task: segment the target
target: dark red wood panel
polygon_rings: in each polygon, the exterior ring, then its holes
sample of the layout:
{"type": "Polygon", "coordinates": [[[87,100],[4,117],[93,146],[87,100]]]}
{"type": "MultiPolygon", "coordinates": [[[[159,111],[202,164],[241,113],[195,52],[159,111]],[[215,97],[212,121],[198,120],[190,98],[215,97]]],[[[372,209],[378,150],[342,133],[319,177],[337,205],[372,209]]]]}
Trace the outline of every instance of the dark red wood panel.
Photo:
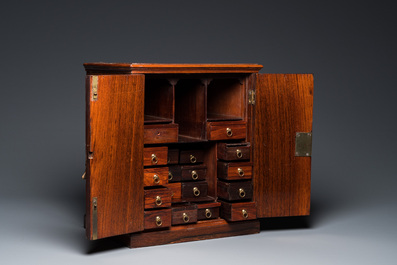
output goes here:
{"type": "Polygon", "coordinates": [[[87,216],[87,237],[91,239],[102,238],[144,230],[143,158],[144,112],[143,106],[144,102],[144,75],[108,75],[106,76],[98,76],[98,100],[92,101],[91,89],[93,76],[87,76],[87,198],[86,210],[87,216]],[[97,237],[94,231],[93,198],[97,197],[97,237]]]}
{"type": "Polygon", "coordinates": [[[298,216],[310,214],[310,189],[311,157],[295,157],[295,138],[296,132],[312,132],[313,82],[313,76],[309,74],[258,74],[256,86],[256,103],[254,107],[254,177],[254,198],[257,203],[258,217],[298,216]]]}

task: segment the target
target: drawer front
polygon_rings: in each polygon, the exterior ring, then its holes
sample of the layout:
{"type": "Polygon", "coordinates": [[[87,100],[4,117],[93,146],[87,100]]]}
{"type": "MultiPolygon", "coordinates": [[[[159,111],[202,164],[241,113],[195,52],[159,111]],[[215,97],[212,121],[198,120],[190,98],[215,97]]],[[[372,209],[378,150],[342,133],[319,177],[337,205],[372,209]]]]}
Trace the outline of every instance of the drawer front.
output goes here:
{"type": "Polygon", "coordinates": [[[163,124],[159,125],[145,125],[144,128],[144,144],[154,144],[169,143],[173,143],[178,142],[178,125],[176,124],[163,124]]]}
{"type": "Polygon", "coordinates": [[[172,217],[171,209],[164,209],[160,210],[144,211],[144,228],[145,230],[150,229],[159,229],[172,226],[171,225],[171,215],[172,217]]]}
{"type": "Polygon", "coordinates": [[[166,186],[171,190],[171,200],[173,203],[176,202],[180,202],[181,200],[181,183],[170,183],[166,186]]]}
{"type": "Polygon", "coordinates": [[[150,186],[160,186],[167,185],[168,183],[168,174],[169,172],[168,167],[163,167],[159,168],[148,168],[144,169],[144,185],[145,187],[150,186]]]}
{"type": "Polygon", "coordinates": [[[225,200],[229,201],[250,200],[252,199],[253,195],[253,191],[252,182],[250,181],[230,182],[230,183],[218,180],[217,190],[218,192],[218,197],[225,200]]]}
{"type": "Polygon", "coordinates": [[[182,177],[181,168],[181,166],[175,165],[171,166],[169,166],[168,181],[170,183],[177,182],[181,181],[182,177]]]}
{"type": "Polygon", "coordinates": [[[171,207],[171,191],[167,188],[158,188],[154,189],[145,189],[144,193],[145,195],[145,209],[171,207]]]}
{"type": "Polygon", "coordinates": [[[165,145],[164,147],[148,147],[144,148],[144,166],[151,166],[166,165],[168,160],[168,149],[165,145]]]}
{"type": "Polygon", "coordinates": [[[207,131],[208,135],[207,136],[208,140],[227,140],[246,139],[247,127],[245,122],[237,122],[239,123],[233,122],[209,122],[208,125],[207,131]]]}
{"type": "Polygon", "coordinates": [[[251,202],[231,203],[223,202],[221,203],[220,216],[223,218],[228,221],[238,221],[251,220],[256,219],[256,206],[255,202],[251,202]]]}
{"type": "Polygon", "coordinates": [[[178,164],[179,160],[179,150],[177,149],[169,149],[168,152],[168,163],[169,165],[173,165],[178,164]]]}
{"type": "Polygon", "coordinates": [[[206,178],[206,176],[207,170],[205,166],[201,165],[202,166],[182,166],[181,169],[182,181],[196,181],[205,180],[206,178]]]}
{"type": "Polygon", "coordinates": [[[251,179],[252,177],[252,163],[250,162],[222,162],[218,161],[217,168],[217,174],[218,178],[224,179],[227,180],[240,180],[251,179]]]}
{"type": "Polygon", "coordinates": [[[198,208],[197,213],[197,219],[200,220],[204,220],[215,219],[219,217],[219,208],[221,204],[218,202],[213,202],[215,203],[211,203],[197,204],[198,208]]]}
{"type": "Polygon", "coordinates": [[[204,159],[204,151],[202,150],[181,150],[179,160],[180,164],[194,164],[203,163],[204,159]]]}
{"type": "Polygon", "coordinates": [[[183,224],[196,223],[197,221],[197,206],[195,205],[190,205],[192,206],[180,207],[176,207],[172,208],[172,222],[171,220],[172,225],[179,225],[183,224]]]}
{"type": "Polygon", "coordinates": [[[235,161],[250,160],[250,148],[251,148],[249,143],[241,144],[236,144],[218,143],[217,148],[217,153],[218,159],[226,161],[235,161]]]}
{"type": "Polygon", "coordinates": [[[190,199],[190,200],[199,199],[207,197],[208,189],[208,183],[204,181],[199,181],[201,182],[187,182],[181,183],[181,188],[182,198],[183,200],[190,199]]]}

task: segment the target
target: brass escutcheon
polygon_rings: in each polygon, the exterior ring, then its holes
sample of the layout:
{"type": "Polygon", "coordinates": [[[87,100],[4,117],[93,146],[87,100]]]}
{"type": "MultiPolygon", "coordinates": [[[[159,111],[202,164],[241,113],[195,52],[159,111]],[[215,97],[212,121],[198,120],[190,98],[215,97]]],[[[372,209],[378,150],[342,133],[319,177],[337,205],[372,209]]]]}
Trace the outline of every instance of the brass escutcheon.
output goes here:
{"type": "Polygon", "coordinates": [[[190,218],[189,217],[186,213],[183,213],[183,220],[185,223],[189,222],[190,218]]]}
{"type": "Polygon", "coordinates": [[[160,182],[159,176],[156,174],[153,175],[154,182],[155,184],[159,184],[160,182]]]}
{"type": "Polygon", "coordinates": [[[246,220],[248,217],[248,212],[244,209],[243,208],[242,213],[243,216],[246,220]]]}
{"type": "Polygon", "coordinates": [[[162,224],[162,220],[160,216],[156,216],[156,224],[159,228],[162,224]]]}
{"type": "Polygon", "coordinates": [[[243,154],[242,156],[242,151],[239,149],[237,149],[236,152],[237,158],[242,158],[243,154]]]}
{"type": "Polygon", "coordinates": [[[208,219],[212,217],[212,214],[210,209],[205,209],[205,215],[207,219],[208,217],[208,219]]]}
{"type": "Polygon", "coordinates": [[[172,180],[173,178],[173,176],[171,172],[169,172],[168,175],[168,180],[172,180]]]}
{"type": "Polygon", "coordinates": [[[230,137],[233,135],[232,129],[231,128],[227,128],[226,131],[227,136],[230,137]]]}
{"type": "Polygon", "coordinates": [[[194,169],[193,171],[192,169],[191,174],[193,180],[197,180],[198,179],[198,175],[196,171],[194,169]]]}
{"type": "Polygon", "coordinates": [[[163,205],[162,204],[162,200],[160,196],[156,196],[156,201],[155,202],[157,206],[163,205]]]}
{"type": "Polygon", "coordinates": [[[196,187],[194,187],[193,190],[194,197],[195,195],[196,197],[200,195],[200,192],[198,188],[196,187]]]}
{"type": "Polygon", "coordinates": [[[194,164],[195,162],[196,164],[197,160],[195,156],[194,155],[190,155],[190,162],[194,164]]]}
{"type": "Polygon", "coordinates": [[[244,172],[242,168],[238,168],[237,171],[238,171],[238,175],[241,177],[245,176],[244,175],[244,172]]]}
{"type": "Polygon", "coordinates": [[[154,154],[151,155],[152,164],[157,164],[158,163],[158,159],[156,155],[154,154]]]}
{"type": "Polygon", "coordinates": [[[246,194],[243,188],[239,188],[239,196],[242,198],[244,198],[246,194]]]}

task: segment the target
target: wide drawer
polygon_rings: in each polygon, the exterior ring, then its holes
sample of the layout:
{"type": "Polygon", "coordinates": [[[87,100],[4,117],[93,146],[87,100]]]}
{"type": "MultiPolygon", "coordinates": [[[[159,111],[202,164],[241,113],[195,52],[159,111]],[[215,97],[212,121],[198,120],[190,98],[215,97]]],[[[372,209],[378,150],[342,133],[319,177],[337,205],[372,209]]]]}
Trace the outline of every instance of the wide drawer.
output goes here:
{"type": "Polygon", "coordinates": [[[204,181],[200,181],[198,182],[185,182],[181,183],[181,192],[182,200],[186,200],[188,199],[192,200],[205,198],[207,197],[208,189],[208,183],[204,181]]]}
{"type": "Polygon", "coordinates": [[[230,203],[221,201],[220,215],[221,217],[228,221],[240,221],[256,219],[256,206],[255,202],[246,202],[230,203]]]}
{"type": "Polygon", "coordinates": [[[145,230],[150,229],[156,229],[163,228],[171,226],[171,218],[172,212],[171,214],[171,209],[161,209],[163,210],[158,210],[144,211],[144,228],[145,230]]]}
{"type": "Polygon", "coordinates": [[[144,144],[154,144],[169,143],[173,143],[178,142],[178,124],[157,124],[155,125],[145,125],[144,128],[144,144]]]}
{"type": "Polygon", "coordinates": [[[242,121],[229,121],[227,122],[211,122],[207,123],[207,139],[210,140],[229,140],[244,139],[246,138],[247,130],[246,122],[242,121]]]}
{"type": "Polygon", "coordinates": [[[182,150],[180,151],[179,162],[181,164],[193,164],[202,163],[204,160],[204,150],[197,149],[195,150],[182,150]]]}
{"type": "Polygon", "coordinates": [[[250,181],[227,182],[226,182],[219,180],[218,179],[217,186],[217,193],[219,198],[229,201],[247,200],[251,200],[253,196],[253,191],[252,182],[250,181]]]}
{"type": "Polygon", "coordinates": [[[160,147],[145,147],[144,150],[144,166],[151,166],[166,165],[168,160],[167,158],[168,154],[168,147],[164,146],[160,147]]]}
{"type": "Polygon", "coordinates": [[[252,177],[252,163],[250,162],[224,162],[218,161],[217,168],[217,174],[218,178],[224,179],[227,180],[240,180],[251,179],[252,177]]]}
{"type": "Polygon", "coordinates": [[[171,205],[171,190],[167,188],[153,188],[149,189],[145,189],[144,191],[145,199],[145,209],[157,208],[170,207],[171,205]]]}
{"type": "Polygon", "coordinates": [[[222,203],[217,202],[214,202],[210,203],[203,203],[197,204],[198,209],[197,212],[197,218],[198,220],[202,220],[215,219],[219,217],[219,208],[221,204],[222,203]]]}
{"type": "Polygon", "coordinates": [[[176,206],[172,208],[172,219],[171,221],[172,225],[179,225],[183,224],[196,223],[197,221],[197,205],[193,204],[185,205],[176,206]]]}
{"type": "Polygon", "coordinates": [[[168,182],[168,174],[169,172],[168,167],[157,167],[153,168],[145,168],[144,171],[144,185],[145,187],[150,186],[159,186],[166,185],[168,182]]]}
{"type": "Polygon", "coordinates": [[[206,178],[207,169],[205,165],[195,165],[193,166],[181,166],[181,177],[182,181],[196,181],[205,180],[206,178]]]}
{"type": "Polygon", "coordinates": [[[218,143],[217,148],[217,155],[218,159],[226,161],[233,161],[250,160],[250,143],[218,143]]]}

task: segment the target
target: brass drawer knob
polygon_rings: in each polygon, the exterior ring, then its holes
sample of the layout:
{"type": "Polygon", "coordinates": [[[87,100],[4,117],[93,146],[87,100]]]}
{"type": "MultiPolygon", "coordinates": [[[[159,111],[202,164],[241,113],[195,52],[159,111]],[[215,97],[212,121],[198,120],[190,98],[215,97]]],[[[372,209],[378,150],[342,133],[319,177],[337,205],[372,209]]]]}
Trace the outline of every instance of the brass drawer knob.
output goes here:
{"type": "Polygon", "coordinates": [[[173,175],[170,171],[168,174],[168,180],[172,180],[173,179],[173,175]]]}
{"type": "Polygon", "coordinates": [[[233,135],[232,129],[231,128],[227,128],[226,131],[226,133],[228,137],[232,137],[233,135]]]}
{"type": "Polygon", "coordinates": [[[156,198],[155,202],[157,206],[161,206],[162,204],[162,200],[160,196],[156,196],[156,198]]]}
{"type": "Polygon", "coordinates": [[[192,172],[191,170],[191,175],[193,180],[197,180],[198,179],[198,175],[196,171],[194,169],[192,172]]]}
{"type": "Polygon", "coordinates": [[[183,213],[183,220],[185,223],[189,222],[190,218],[189,217],[186,213],[183,213]]]}
{"type": "Polygon", "coordinates": [[[154,154],[152,154],[151,157],[152,164],[157,164],[158,163],[158,159],[156,155],[154,154]]]}
{"type": "Polygon", "coordinates": [[[243,155],[241,150],[239,149],[237,149],[236,152],[237,158],[240,158],[238,159],[242,158],[243,155]]]}
{"type": "Polygon", "coordinates": [[[238,171],[238,175],[241,177],[244,177],[244,172],[242,168],[238,168],[237,171],[238,171]]]}
{"type": "Polygon", "coordinates": [[[195,163],[197,162],[197,158],[193,155],[190,155],[190,162],[194,164],[195,163]]]}
{"type": "Polygon", "coordinates": [[[154,173],[153,178],[155,184],[159,184],[160,182],[159,176],[156,174],[155,175],[154,173]]]}
{"type": "Polygon", "coordinates": [[[156,216],[156,224],[158,227],[162,226],[162,220],[160,216],[156,216]]]}
{"type": "Polygon", "coordinates": [[[248,217],[248,212],[244,209],[243,208],[242,213],[243,216],[246,220],[248,217]]]}
{"type": "Polygon", "coordinates": [[[243,198],[247,195],[246,194],[243,188],[239,188],[239,195],[242,199],[243,198]]]}
{"type": "Polygon", "coordinates": [[[212,213],[210,209],[206,209],[205,212],[206,219],[207,217],[208,219],[212,217],[212,213]]]}
{"type": "Polygon", "coordinates": [[[198,197],[200,195],[200,191],[196,186],[195,188],[194,186],[193,191],[194,196],[198,197]]]}

